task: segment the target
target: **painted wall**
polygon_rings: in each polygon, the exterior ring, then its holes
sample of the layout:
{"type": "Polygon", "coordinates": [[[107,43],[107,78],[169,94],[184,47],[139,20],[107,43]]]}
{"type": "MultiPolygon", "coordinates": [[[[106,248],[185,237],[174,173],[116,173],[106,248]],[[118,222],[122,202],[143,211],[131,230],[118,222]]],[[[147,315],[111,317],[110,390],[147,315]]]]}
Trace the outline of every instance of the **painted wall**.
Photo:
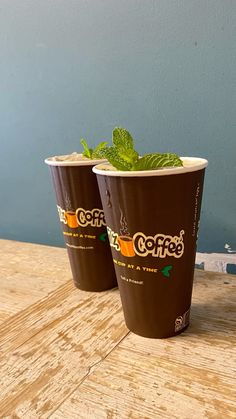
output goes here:
{"type": "Polygon", "coordinates": [[[6,238],[62,246],[63,242],[48,170],[42,161],[46,156],[80,150],[79,139],[82,135],[92,143],[109,138],[113,127],[117,125],[123,126],[130,130],[136,139],[139,151],[173,151],[183,155],[194,155],[209,158],[209,166],[207,170],[199,243],[199,252],[226,252],[225,243],[236,249],[236,141],[235,137],[236,117],[236,2],[232,0],[128,0],[60,0],[54,1],[0,0],[0,81],[1,85],[0,104],[1,153],[0,178],[0,236],[6,238]]]}

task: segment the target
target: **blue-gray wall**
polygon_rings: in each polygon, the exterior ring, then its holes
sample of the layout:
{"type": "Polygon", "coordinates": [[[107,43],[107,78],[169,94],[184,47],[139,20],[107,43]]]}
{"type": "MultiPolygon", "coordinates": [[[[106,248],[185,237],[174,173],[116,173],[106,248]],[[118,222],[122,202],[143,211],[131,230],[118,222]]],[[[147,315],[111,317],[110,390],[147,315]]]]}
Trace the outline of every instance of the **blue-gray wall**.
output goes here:
{"type": "Polygon", "coordinates": [[[236,141],[235,137],[236,119],[236,0],[71,0],[0,0],[0,138],[1,154],[0,177],[0,237],[26,241],[63,245],[48,169],[42,161],[46,156],[80,150],[79,139],[82,135],[93,144],[102,139],[110,138],[112,128],[117,125],[123,126],[130,130],[136,139],[140,151],[174,151],[182,155],[194,155],[209,158],[206,180],[199,245],[199,251],[224,252],[225,242],[236,248],[236,141]]]}

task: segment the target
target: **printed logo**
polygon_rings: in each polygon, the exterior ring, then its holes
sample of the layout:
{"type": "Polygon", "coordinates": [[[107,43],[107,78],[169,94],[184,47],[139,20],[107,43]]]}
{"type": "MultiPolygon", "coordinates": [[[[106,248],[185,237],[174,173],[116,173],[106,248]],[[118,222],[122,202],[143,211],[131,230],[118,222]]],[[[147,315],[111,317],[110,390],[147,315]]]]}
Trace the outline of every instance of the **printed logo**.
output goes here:
{"type": "Polygon", "coordinates": [[[89,225],[93,227],[99,227],[104,226],[106,225],[105,220],[105,218],[103,210],[97,209],[96,208],[91,210],[84,210],[83,208],[79,208],[76,210],[76,214],[79,226],[80,226],[84,227],[89,225]]]}
{"type": "MultiPolygon", "coordinates": [[[[129,257],[133,257],[137,255],[141,257],[145,257],[149,255],[159,258],[165,258],[168,256],[172,256],[176,258],[182,257],[184,250],[184,237],[185,231],[181,229],[179,236],[174,236],[162,234],[156,234],[153,236],[147,236],[142,232],[137,232],[132,236],[129,231],[127,221],[120,207],[120,234],[114,232],[108,225],[107,228],[109,241],[111,247],[118,251],[124,256],[129,257]]],[[[170,273],[169,272],[172,266],[167,266],[163,272],[164,276],[169,277],[170,273]]]]}
{"type": "Polygon", "coordinates": [[[166,266],[163,268],[162,268],[161,272],[165,278],[166,277],[169,278],[171,274],[170,271],[171,271],[173,267],[172,265],[168,265],[166,266]]]}
{"type": "Polygon", "coordinates": [[[144,257],[150,254],[154,257],[164,258],[168,256],[174,256],[175,258],[179,258],[183,255],[184,251],[184,244],[183,240],[184,230],[180,230],[180,236],[173,236],[161,234],[157,234],[154,236],[146,236],[143,232],[134,233],[133,240],[135,252],[137,255],[144,257]]]}
{"type": "Polygon", "coordinates": [[[106,226],[104,213],[103,210],[95,208],[91,210],[86,210],[82,208],[77,208],[76,211],[71,210],[67,211],[63,209],[59,206],[57,205],[58,212],[60,221],[66,225],[71,228],[85,227],[89,225],[93,227],[97,227],[106,226]]]}
{"type": "MultiPolygon", "coordinates": [[[[119,236],[118,233],[113,232],[111,228],[107,227],[109,241],[111,247],[120,252],[123,256],[132,257],[137,255],[143,257],[150,255],[154,257],[161,258],[166,258],[167,256],[171,256],[177,258],[181,258],[184,252],[184,230],[181,230],[179,236],[173,236],[161,234],[157,234],[153,236],[146,236],[144,233],[140,232],[135,233],[133,237],[129,236],[119,236]]],[[[172,267],[171,265],[165,272],[166,276],[169,276],[169,271],[172,267]]]]}
{"type": "Polygon", "coordinates": [[[113,232],[111,228],[107,226],[108,237],[110,244],[110,246],[114,248],[115,250],[120,251],[120,246],[118,240],[119,236],[118,234],[113,232]]]}
{"type": "Polygon", "coordinates": [[[181,330],[189,324],[190,313],[190,309],[183,314],[183,315],[176,318],[175,323],[175,332],[177,332],[181,330]]]}

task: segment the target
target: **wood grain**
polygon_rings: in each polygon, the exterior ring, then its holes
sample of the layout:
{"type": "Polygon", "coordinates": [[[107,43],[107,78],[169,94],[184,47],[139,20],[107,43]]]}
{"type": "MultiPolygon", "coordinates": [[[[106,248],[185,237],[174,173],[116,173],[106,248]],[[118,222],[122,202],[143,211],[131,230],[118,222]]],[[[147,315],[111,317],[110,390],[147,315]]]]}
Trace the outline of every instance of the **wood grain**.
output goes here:
{"type": "Polygon", "coordinates": [[[66,251],[65,249],[20,242],[15,242],[7,240],[0,240],[1,253],[0,264],[0,323],[16,313],[42,298],[57,287],[72,278],[66,251]]]}
{"type": "Polygon", "coordinates": [[[88,293],[76,290],[70,283],[63,286],[48,298],[31,306],[21,313],[11,318],[5,326],[0,329],[2,358],[0,364],[0,376],[4,378],[0,385],[0,411],[3,417],[20,417],[25,418],[48,417],[62,402],[92,371],[123,338],[128,332],[124,324],[118,290],[100,293],[88,293]]]}
{"type": "Polygon", "coordinates": [[[177,337],[163,340],[147,339],[131,334],[117,346],[104,361],[78,388],[60,407],[50,418],[54,419],[71,418],[97,418],[133,418],[179,418],[183,419],[196,418],[236,418],[236,389],[235,376],[236,356],[235,351],[236,343],[235,330],[235,299],[236,295],[235,278],[224,275],[214,275],[199,271],[194,287],[191,327],[184,333],[177,337]]]}
{"type": "Polygon", "coordinates": [[[197,271],[195,275],[191,327],[178,337],[161,340],[143,338],[128,332],[124,323],[118,290],[112,290],[101,293],[89,293],[77,290],[73,285],[65,249],[60,249],[30,244],[2,241],[3,249],[1,261],[0,330],[0,419],[32,419],[36,418],[71,419],[129,418],[133,419],[176,418],[187,419],[216,418],[236,418],[235,350],[236,342],[235,333],[236,329],[235,300],[236,285],[235,276],[197,271]]]}

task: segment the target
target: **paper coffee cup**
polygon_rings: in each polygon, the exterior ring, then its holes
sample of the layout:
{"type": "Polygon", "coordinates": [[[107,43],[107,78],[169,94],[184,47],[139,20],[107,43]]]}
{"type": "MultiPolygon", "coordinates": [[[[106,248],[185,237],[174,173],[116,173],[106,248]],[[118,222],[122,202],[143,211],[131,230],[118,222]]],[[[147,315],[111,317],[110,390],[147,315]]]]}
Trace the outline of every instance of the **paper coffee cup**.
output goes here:
{"type": "Polygon", "coordinates": [[[135,333],[142,336],[154,338],[160,338],[174,336],[186,329],[189,323],[194,267],[195,263],[196,245],[200,214],[205,169],[208,161],[198,158],[182,158],[184,166],[180,167],[136,172],[130,171],[124,172],[115,170],[108,164],[100,164],[92,169],[96,173],[104,211],[106,219],[109,238],[121,297],[125,320],[128,328],[135,333]]]}
{"type": "Polygon", "coordinates": [[[98,189],[96,177],[91,168],[102,160],[86,160],[81,154],[81,160],[57,160],[53,157],[45,160],[50,169],[56,197],[58,213],[67,249],[75,286],[82,290],[91,291],[101,291],[112,288],[117,286],[117,284],[107,233],[104,214],[98,189]]]}

